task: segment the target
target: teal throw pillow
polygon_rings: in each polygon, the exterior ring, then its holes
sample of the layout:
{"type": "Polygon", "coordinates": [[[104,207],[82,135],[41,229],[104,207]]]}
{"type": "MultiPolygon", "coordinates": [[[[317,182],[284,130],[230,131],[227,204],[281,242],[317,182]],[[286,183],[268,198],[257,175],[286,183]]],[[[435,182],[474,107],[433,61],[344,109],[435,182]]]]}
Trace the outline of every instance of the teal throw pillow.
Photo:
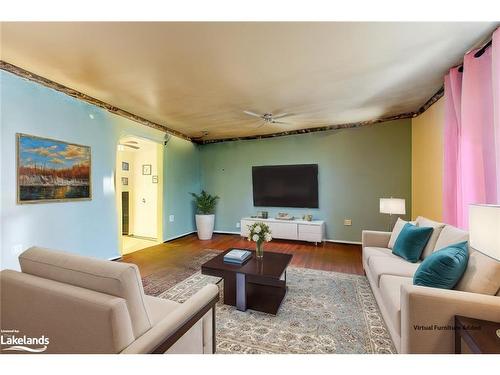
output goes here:
{"type": "Polygon", "coordinates": [[[426,286],[435,288],[450,289],[454,288],[463,275],[467,267],[469,257],[467,241],[456,243],[434,252],[423,260],[414,275],[413,281],[414,285],[426,286]]]}
{"type": "Polygon", "coordinates": [[[414,263],[418,261],[433,231],[433,227],[419,227],[410,223],[406,223],[397,238],[393,247],[392,253],[414,263]]]}

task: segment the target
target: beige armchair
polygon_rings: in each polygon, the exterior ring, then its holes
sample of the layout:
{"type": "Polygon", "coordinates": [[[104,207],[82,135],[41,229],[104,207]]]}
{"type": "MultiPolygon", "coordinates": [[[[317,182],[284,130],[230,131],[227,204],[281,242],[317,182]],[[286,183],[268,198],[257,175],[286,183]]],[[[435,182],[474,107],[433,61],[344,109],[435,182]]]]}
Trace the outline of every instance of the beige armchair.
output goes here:
{"type": "Polygon", "coordinates": [[[144,295],[137,265],[102,260],[40,248],[30,248],[19,256],[22,273],[8,269],[1,272],[1,313],[0,328],[16,337],[23,336],[38,338],[43,336],[49,339],[45,353],[215,353],[215,305],[218,300],[218,288],[214,285],[207,285],[182,304],[176,302],[144,295]]]}

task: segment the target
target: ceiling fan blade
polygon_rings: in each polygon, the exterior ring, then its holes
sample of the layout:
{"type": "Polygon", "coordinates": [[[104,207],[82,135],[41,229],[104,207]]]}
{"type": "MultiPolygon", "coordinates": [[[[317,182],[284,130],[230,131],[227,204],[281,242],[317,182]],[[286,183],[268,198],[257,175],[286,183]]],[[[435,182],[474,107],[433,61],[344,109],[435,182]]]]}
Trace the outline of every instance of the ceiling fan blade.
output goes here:
{"type": "Polygon", "coordinates": [[[273,116],[273,119],[277,119],[282,118],[287,116],[291,116],[294,114],[288,113],[282,113],[284,114],[280,114],[275,116],[273,114],[272,118],[273,116]]]}
{"type": "Polygon", "coordinates": [[[140,147],[131,145],[129,144],[120,144],[121,146],[128,147],[134,149],[140,149],[140,147]]]}
{"type": "Polygon", "coordinates": [[[278,121],[273,121],[270,123],[277,124],[290,124],[288,122],[278,121]]]}
{"type": "Polygon", "coordinates": [[[244,113],[248,115],[257,117],[261,118],[262,116],[253,112],[249,111],[243,111],[244,113]]]}

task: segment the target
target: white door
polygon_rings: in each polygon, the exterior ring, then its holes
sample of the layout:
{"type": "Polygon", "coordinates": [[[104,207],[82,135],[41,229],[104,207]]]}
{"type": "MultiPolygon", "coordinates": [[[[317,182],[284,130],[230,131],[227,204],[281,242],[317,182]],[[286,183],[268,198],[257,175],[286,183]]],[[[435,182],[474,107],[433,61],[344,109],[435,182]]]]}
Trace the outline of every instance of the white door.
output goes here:
{"type": "Polygon", "coordinates": [[[134,177],[133,181],[134,185],[133,189],[134,193],[132,198],[134,206],[133,225],[133,235],[152,238],[157,238],[157,214],[158,184],[153,182],[153,176],[157,176],[157,149],[155,144],[150,147],[139,150],[135,153],[134,166],[134,177]]]}

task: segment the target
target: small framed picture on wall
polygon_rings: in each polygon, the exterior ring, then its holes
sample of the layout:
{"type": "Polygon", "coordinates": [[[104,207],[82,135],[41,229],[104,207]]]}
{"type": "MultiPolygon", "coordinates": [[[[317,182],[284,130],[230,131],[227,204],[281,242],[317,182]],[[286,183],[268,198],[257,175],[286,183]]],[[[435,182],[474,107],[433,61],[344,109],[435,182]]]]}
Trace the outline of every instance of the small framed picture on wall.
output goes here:
{"type": "Polygon", "coordinates": [[[123,177],[121,178],[122,184],[123,186],[127,186],[128,184],[128,179],[127,177],[123,177]]]}
{"type": "Polygon", "coordinates": [[[129,171],[129,163],[127,162],[122,162],[122,171],[129,171]]]}
{"type": "Polygon", "coordinates": [[[142,174],[145,175],[151,175],[151,164],[146,164],[142,165],[142,174]]]}
{"type": "Polygon", "coordinates": [[[157,184],[158,182],[158,177],[157,175],[153,175],[152,178],[152,182],[153,184],[157,184]]]}

